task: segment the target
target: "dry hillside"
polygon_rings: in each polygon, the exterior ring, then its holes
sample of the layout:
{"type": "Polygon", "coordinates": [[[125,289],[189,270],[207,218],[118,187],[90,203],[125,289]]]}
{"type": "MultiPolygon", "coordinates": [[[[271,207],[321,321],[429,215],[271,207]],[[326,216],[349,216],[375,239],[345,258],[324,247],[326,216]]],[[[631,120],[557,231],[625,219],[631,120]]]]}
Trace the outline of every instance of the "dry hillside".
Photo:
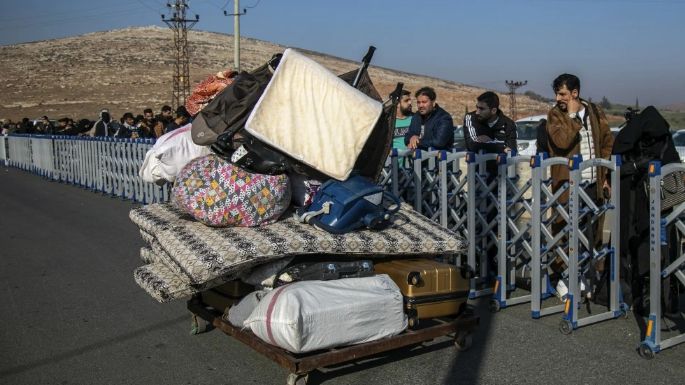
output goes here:
{"type": "MultiPolygon", "coordinates": [[[[44,114],[56,119],[64,116],[95,119],[100,108],[108,107],[117,118],[127,111],[142,113],[142,109],[150,107],[157,111],[164,104],[171,104],[171,81],[174,68],[173,36],[170,30],[159,27],[142,27],[92,33],[68,38],[4,46],[0,46],[0,87],[4,88],[0,94],[0,117],[15,120],[25,117],[35,118],[44,114]]],[[[387,95],[401,80],[407,89],[414,90],[425,85],[434,87],[438,94],[438,103],[455,116],[455,123],[459,123],[466,108],[473,109],[475,98],[483,89],[445,80],[372,66],[369,72],[381,95],[387,95]]],[[[188,36],[191,55],[191,84],[197,83],[207,75],[229,67],[233,56],[233,38],[229,35],[197,31],[191,31],[188,36]]],[[[241,41],[241,58],[244,69],[250,69],[264,63],[273,53],[282,52],[285,47],[267,42],[243,37],[241,41]]],[[[337,74],[357,68],[356,62],[308,51],[304,52],[337,74]]],[[[536,114],[548,110],[544,104],[520,95],[517,99],[520,116],[536,114]]],[[[508,97],[500,95],[504,110],[508,112],[508,97]]]]}

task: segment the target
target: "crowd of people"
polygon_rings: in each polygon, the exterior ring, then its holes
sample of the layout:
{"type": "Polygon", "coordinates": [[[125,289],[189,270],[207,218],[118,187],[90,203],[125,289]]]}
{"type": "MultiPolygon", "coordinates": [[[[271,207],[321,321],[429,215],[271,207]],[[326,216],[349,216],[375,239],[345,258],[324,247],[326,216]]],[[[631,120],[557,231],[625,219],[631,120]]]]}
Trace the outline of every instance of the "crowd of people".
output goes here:
{"type": "Polygon", "coordinates": [[[126,138],[136,139],[141,138],[156,138],[183,126],[191,121],[191,116],[184,106],[179,106],[174,113],[170,106],[164,105],[158,114],[154,114],[151,108],[145,108],[142,114],[135,115],[131,112],[126,112],[118,119],[113,118],[109,110],[105,108],[100,111],[97,120],[81,119],[77,120],[67,117],[63,117],[57,120],[51,120],[47,115],[35,120],[24,118],[19,122],[5,121],[2,125],[2,134],[26,134],[80,136],[126,138]]]}

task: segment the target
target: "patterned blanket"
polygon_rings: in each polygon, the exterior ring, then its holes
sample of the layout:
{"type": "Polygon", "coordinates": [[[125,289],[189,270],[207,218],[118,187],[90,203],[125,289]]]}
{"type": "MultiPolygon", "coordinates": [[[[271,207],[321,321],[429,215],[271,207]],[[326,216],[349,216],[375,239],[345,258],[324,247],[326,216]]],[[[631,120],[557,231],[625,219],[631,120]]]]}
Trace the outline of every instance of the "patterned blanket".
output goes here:
{"type": "Polygon", "coordinates": [[[454,233],[418,214],[405,204],[394,217],[392,226],[382,231],[361,230],[341,235],[330,234],[288,217],[268,226],[215,228],[206,226],[187,216],[169,204],[152,204],[131,210],[130,218],[140,228],[142,236],[149,246],[141,250],[141,257],[146,264],[134,272],[135,281],[155,298],[163,302],[174,299],[190,297],[193,293],[216,286],[235,278],[242,272],[255,266],[289,256],[310,255],[355,255],[366,258],[397,256],[429,256],[464,253],[466,249],[466,243],[454,233]]]}

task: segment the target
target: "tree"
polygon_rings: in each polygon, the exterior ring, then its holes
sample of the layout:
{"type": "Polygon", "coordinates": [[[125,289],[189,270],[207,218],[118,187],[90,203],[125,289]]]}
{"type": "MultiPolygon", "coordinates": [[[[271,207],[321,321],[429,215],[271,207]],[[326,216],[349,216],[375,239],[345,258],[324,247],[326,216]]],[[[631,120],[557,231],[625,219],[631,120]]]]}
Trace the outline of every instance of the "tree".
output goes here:
{"type": "Polygon", "coordinates": [[[601,99],[600,105],[604,110],[608,110],[612,108],[612,104],[609,101],[606,96],[603,96],[602,101],[601,99]]]}

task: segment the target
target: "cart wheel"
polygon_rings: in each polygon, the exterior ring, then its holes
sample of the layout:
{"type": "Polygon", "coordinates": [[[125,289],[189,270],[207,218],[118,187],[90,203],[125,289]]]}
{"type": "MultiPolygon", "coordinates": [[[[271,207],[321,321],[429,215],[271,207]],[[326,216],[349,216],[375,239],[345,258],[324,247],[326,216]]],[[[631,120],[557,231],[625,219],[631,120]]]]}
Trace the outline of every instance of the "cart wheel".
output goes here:
{"type": "Polygon", "coordinates": [[[308,374],[301,374],[289,373],[287,381],[287,385],[306,385],[308,380],[308,374]]]}
{"type": "Polygon", "coordinates": [[[567,320],[562,320],[559,325],[559,329],[563,335],[569,335],[572,333],[573,329],[571,322],[567,320]]]}
{"type": "Polygon", "coordinates": [[[499,301],[495,299],[491,299],[489,303],[489,309],[491,313],[496,313],[500,311],[501,309],[501,305],[499,301]]]}
{"type": "Polygon", "coordinates": [[[649,360],[653,359],[655,356],[655,352],[645,343],[641,343],[639,347],[638,348],[638,354],[643,358],[649,360]]]}
{"type": "Polygon", "coordinates": [[[466,351],[470,349],[473,343],[473,337],[471,333],[469,332],[463,332],[456,335],[454,342],[456,349],[461,352],[466,351]]]}
{"type": "Polygon", "coordinates": [[[203,333],[207,331],[209,327],[209,323],[205,320],[197,315],[193,314],[191,318],[191,328],[190,333],[191,335],[195,335],[203,333]]]}

